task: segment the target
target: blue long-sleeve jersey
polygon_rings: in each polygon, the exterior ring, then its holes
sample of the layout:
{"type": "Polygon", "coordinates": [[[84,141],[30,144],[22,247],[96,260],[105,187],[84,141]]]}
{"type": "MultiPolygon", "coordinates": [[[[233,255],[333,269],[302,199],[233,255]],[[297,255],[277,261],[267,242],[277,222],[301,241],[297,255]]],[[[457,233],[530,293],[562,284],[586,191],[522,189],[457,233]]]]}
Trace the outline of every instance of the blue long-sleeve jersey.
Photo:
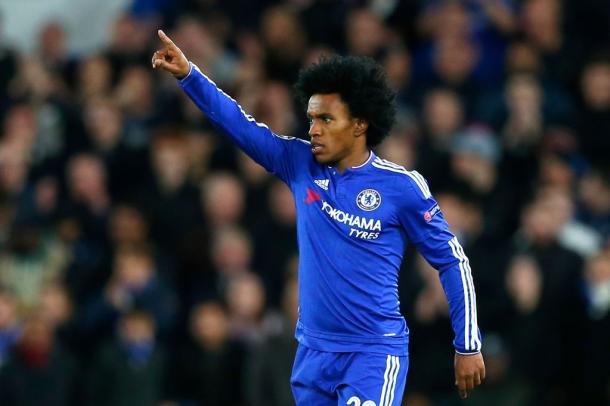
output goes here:
{"type": "Polygon", "coordinates": [[[407,355],[408,329],[399,309],[398,274],[406,245],[410,241],[433,267],[437,269],[449,304],[452,324],[455,333],[454,346],[459,353],[477,353],[481,347],[480,333],[477,325],[476,299],[468,259],[456,238],[449,230],[446,222],[423,177],[418,173],[377,157],[372,151],[365,164],[347,169],[342,175],[334,168],[315,161],[308,141],[277,135],[245,113],[238,104],[191,64],[191,72],[179,84],[213,124],[224,132],[253,159],[288,184],[295,198],[299,255],[299,318],[296,329],[296,337],[300,343],[317,350],[335,352],[374,352],[397,355],[407,355]]]}

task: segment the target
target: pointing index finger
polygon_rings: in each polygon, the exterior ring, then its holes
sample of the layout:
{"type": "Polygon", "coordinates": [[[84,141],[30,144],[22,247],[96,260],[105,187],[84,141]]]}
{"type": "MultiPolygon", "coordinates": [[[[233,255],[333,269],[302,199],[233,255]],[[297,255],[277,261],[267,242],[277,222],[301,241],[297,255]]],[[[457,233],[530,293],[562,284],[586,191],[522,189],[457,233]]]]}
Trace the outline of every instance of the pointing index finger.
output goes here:
{"type": "Polygon", "coordinates": [[[167,45],[167,46],[172,48],[176,48],[176,46],[170,38],[165,34],[163,30],[159,29],[158,31],[158,35],[162,42],[167,45]]]}

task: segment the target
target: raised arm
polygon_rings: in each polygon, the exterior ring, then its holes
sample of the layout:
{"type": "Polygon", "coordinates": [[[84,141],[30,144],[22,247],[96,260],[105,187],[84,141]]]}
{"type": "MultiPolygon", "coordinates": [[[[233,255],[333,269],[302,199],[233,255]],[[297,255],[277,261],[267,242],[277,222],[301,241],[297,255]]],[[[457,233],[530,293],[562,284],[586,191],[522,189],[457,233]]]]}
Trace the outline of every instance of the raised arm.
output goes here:
{"type": "Polygon", "coordinates": [[[293,163],[297,160],[295,154],[309,154],[309,146],[306,141],[291,137],[280,136],[273,133],[266,125],[256,122],[254,118],[244,112],[238,103],[220,89],[192,63],[190,63],[185,55],[163,31],[159,30],[158,35],[165,47],[153,53],[152,62],[153,68],[167,71],[179,80],[180,86],[199,108],[216,127],[226,134],[243,150],[254,160],[289,184],[295,173],[293,163]]]}

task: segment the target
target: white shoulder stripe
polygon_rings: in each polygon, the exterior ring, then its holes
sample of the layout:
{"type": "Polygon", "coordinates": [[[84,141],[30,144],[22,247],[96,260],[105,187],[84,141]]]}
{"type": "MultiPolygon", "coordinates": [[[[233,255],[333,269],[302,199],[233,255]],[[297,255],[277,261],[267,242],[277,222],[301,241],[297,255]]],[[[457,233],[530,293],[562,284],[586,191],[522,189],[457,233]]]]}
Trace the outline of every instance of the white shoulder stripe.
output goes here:
{"type": "Polygon", "coordinates": [[[282,139],[289,140],[297,140],[305,143],[310,145],[310,142],[299,138],[281,135],[276,134],[268,128],[267,124],[257,122],[254,117],[246,113],[238,102],[216,85],[216,83],[201,71],[198,66],[191,62],[191,66],[216,88],[219,92],[232,101],[236,104],[242,114],[248,121],[253,123],[259,127],[264,128],[270,131],[272,135],[282,139]]]}
{"type": "Polygon", "coordinates": [[[420,184],[425,190],[424,195],[430,197],[431,197],[431,193],[429,189],[429,187],[426,180],[424,178],[420,173],[414,170],[414,171],[409,172],[411,173],[420,180],[420,184]]]}
{"type": "Polygon", "coordinates": [[[390,166],[386,164],[382,163],[376,159],[372,163],[373,166],[377,168],[386,170],[397,173],[400,173],[408,176],[417,184],[425,199],[428,199],[432,197],[431,193],[428,187],[427,183],[420,174],[415,171],[408,171],[402,167],[398,166],[390,166]]]}

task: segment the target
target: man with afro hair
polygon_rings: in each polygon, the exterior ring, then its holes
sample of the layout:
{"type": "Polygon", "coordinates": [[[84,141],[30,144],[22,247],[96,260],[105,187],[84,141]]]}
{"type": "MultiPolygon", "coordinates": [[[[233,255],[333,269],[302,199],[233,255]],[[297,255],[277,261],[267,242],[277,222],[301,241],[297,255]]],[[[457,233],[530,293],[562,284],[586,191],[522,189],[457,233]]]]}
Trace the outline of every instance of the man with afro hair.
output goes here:
{"type": "Polygon", "coordinates": [[[299,343],[291,378],[293,394],[298,405],[333,405],[384,406],[401,405],[408,367],[408,329],[399,308],[398,275],[406,244],[410,241],[438,272],[449,304],[454,334],[456,384],[463,398],[484,379],[485,369],[481,352],[481,337],[477,323],[476,298],[468,260],[459,242],[451,232],[423,177],[419,174],[376,156],[372,149],[390,132],[395,116],[394,94],[388,87],[383,69],[372,60],[358,57],[331,56],[302,71],[295,87],[298,97],[307,107],[310,141],[275,134],[265,125],[257,122],[197,68],[163,32],[158,32],[165,47],[153,54],[152,65],[170,73],[178,79],[181,87],[214,125],[225,133],[253,159],[287,183],[295,197],[299,254],[299,316],[295,335],[299,343]]]}

